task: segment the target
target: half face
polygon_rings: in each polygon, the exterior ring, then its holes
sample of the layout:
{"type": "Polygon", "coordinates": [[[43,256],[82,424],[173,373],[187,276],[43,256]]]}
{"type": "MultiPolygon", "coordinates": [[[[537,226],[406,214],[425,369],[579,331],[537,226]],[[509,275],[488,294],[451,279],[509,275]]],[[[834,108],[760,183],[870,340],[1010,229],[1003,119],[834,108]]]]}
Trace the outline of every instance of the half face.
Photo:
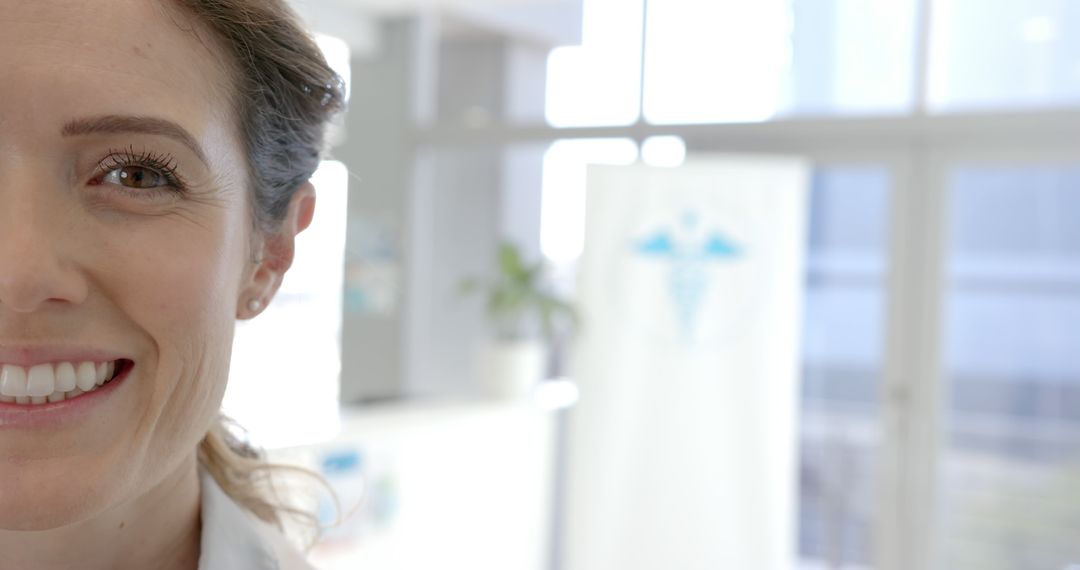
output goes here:
{"type": "Polygon", "coordinates": [[[0,0],[0,239],[0,497],[0,529],[44,529],[76,522],[144,493],[191,455],[217,412],[225,386],[238,301],[249,285],[251,230],[242,146],[227,99],[230,87],[222,50],[168,2],[141,0],[0,0]]]}

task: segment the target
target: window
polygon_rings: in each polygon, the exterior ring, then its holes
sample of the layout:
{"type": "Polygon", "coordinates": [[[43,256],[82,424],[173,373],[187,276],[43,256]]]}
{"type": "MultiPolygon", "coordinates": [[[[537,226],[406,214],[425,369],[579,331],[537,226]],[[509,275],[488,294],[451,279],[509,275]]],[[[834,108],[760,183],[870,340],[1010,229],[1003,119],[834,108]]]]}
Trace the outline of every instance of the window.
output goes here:
{"type": "Polygon", "coordinates": [[[943,564],[950,568],[1011,569],[1066,568],[1080,560],[1080,545],[1073,539],[1080,519],[1080,506],[1075,499],[1080,488],[1080,305],[1080,232],[1074,218],[1080,207],[1080,164],[1009,166],[957,164],[948,175],[951,226],[949,251],[946,350],[947,397],[940,507],[943,564]]]}
{"type": "Polygon", "coordinates": [[[634,123],[639,118],[640,96],[642,21],[642,0],[591,0],[584,4],[583,35],[582,45],[556,48],[550,55],[548,66],[546,113],[549,124],[558,127],[605,125],[624,125],[634,123]]]}
{"type": "Polygon", "coordinates": [[[574,262],[582,253],[584,241],[585,217],[585,187],[587,166],[591,164],[632,164],[638,157],[637,145],[630,139],[592,139],[582,140],[558,141],[552,144],[544,158],[541,222],[541,249],[546,258],[560,265],[574,262]]]}
{"type": "Polygon", "coordinates": [[[1080,102],[1080,5],[1068,0],[1029,0],[1022,2],[1006,0],[936,0],[934,4],[932,35],[933,56],[930,71],[930,104],[936,111],[1075,105],[1080,102]]]}
{"type": "Polygon", "coordinates": [[[803,340],[803,368],[800,437],[799,555],[804,559],[823,561],[836,568],[845,565],[867,565],[873,561],[873,536],[877,510],[877,457],[882,440],[880,391],[885,342],[884,335],[890,180],[889,172],[885,167],[856,165],[830,165],[819,169],[813,179],[809,217],[810,226],[803,340]]]}

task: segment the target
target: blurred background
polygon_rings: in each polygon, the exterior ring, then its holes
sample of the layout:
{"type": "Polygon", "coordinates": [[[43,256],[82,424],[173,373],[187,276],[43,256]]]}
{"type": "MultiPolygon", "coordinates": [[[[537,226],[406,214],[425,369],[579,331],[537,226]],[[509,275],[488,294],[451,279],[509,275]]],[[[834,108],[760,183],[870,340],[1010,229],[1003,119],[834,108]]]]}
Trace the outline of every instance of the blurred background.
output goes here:
{"type": "MultiPolygon", "coordinates": [[[[350,82],[350,109],[334,129],[332,156],[316,176],[320,206],[281,294],[261,319],[240,325],[226,408],[273,457],[318,469],[335,486],[349,516],[312,553],[320,568],[411,569],[429,568],[602,570],[607,568],[978,569],[1080,569],[1080,222],[1080,2],[1062,0],[295,0],[331,62],[350,82]],[[701,330],[724,330],[681,347],[658,341],[668,326],[666,279],[609,265],[603,227],[652,214],[659,202],[635,199],[654,190],[678,195],[695,171],[724,192],[713,216],[775,261],[755,285],[724,292],[731,306],[689,305],[701,330]],[[759,180],[780,180],[774,199],[745,207],[759,180]],[[731,169],[748,163],[753,172],[733,180],[731,169]],[[502,293],[485,287],[502,276],[502,293]]],[[[641,251],[679,261],[672,282],[696,299],[741,277],[703,264],[640,223],[641,251]]],[[[740,245],[710,238],[708,252],[737,257],[740,245]]],[[[318,506],[326,523],[334,516],[325,498],[318,506]]]]}

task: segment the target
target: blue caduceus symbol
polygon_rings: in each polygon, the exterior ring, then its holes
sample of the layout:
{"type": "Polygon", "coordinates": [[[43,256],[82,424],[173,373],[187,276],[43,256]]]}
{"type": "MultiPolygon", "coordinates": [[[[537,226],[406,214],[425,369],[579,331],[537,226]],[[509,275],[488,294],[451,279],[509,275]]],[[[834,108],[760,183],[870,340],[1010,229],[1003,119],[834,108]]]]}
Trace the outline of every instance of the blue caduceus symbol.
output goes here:
{"type": "MultiPolygon", "coordinates": [[[[711,263],[735,260],[743,255],[742,249],[719,231],[708,231],[703,238],[678,239],[670,230],[660,230],[636,241],[633,248],[639,255],[664,261],[669,264],[669,292],[674,305],[680,330],[684,340],[689,342],[693,339],[702,304],[711,282],[708,268],[711,263]]],[[[698,214],[689,212],[682,215],[680,236],[696,236],[699,223],[698,214]]]]}

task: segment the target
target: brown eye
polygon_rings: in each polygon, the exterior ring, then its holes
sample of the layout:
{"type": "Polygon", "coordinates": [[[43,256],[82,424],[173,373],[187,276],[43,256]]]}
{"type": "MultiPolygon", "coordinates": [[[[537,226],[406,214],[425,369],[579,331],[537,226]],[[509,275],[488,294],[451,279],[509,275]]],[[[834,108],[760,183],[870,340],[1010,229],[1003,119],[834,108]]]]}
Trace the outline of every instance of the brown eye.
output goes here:
{"type": "Polygon", "coordinates": [[[152,169],[146,167],[135,165],[131,165],[113,169],[103,177],[103,182],[138,189],[150,189],[170,186],[169,182],[164,175],[152,169]]]}
{"type": "Polygon", "coordinates": [[[188,186],[177,171],[176,161],[168,154],[159,154],[148,151],[137,152],[132,148],[119,151],[110,151],[110,155],[100,162],[98,168],[99,175],[88,183],[94,186],[108,185],[116,190],[143,197],[155,196],[164,193],[183,194],[188,186]]]}

